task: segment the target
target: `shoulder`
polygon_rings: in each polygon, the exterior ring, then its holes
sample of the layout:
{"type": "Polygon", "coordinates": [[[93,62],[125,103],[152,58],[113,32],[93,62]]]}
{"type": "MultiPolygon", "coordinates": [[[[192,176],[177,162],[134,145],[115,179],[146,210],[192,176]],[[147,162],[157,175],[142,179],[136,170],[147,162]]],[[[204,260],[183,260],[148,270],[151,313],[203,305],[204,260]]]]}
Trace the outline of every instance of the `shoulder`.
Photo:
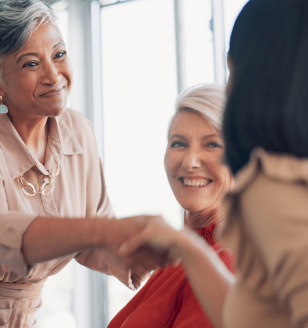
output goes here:
{"type": "Polygon", "coordinates": [[[67,108],[64,112],[59,118],[59,119],[63,121],[70,127],[75,129],[78,128],[85,129],[89,128],[93,130],[92,123],[81,113],[73,109],[69,108],[67,108]]]}
{"type": "Polygon", "coordinates": [[[233,186],[228,194],[230,195],[242,193],[249,186],[258,178],[258,180],[266,181],[276,181],[277,183],[294,184],[308,184],[308,158],[300,158],[287,154],[270,153],[262,149],[257,149],[252,152],[249,163],[235,176],[233,186]],[[263,179],[259,177],[263,175],[263,179]]]}
{"type": "Polygon", "coordinates": [[[73,137],[77,139],[82,147],[86,143],[88,148],[91,144],[96,146],[96,141],[92,124],[83,114],[73,109],[67,108],[63,114],[61,114],[58,118],[60,133],[65,135],[69,134],[73,135],[73,137]]]}
{"type": "Polygon", "coordinates": [[[303,197],[307,197],[308,187],[308,159],[304,158],[300,158],[286,154],[269,153],[262,149],[257,149],[252,154],[249,163],[238,173],[234,179],[234,184],[231,190],[226,196],[224,202],[233,202],[240,194],[242,200],[247,202],[251,199],[254,204],[259,205],[264,205],[270,202],[272,208],[276,205],[285,205],[290,203],[297,204],[301,201],[303,197]]]}
{"type": "Polygon", "coordinates": [[[225,241],[231,230],[241,234],[243,229],[250,227],[255,233],[266,234],[277,230],[277,226],[283,227],[285,222],[289,230],[289,220],[295,220],[295,217],[308,223],[306,219],[308,211],[308,160],[285,154],[275,154],[267,152],[261,149],[257,149],[252,154],[249,163],[236,175],[232,189],[224,198],[222,202],[222,207],[224,214],[224,219],[223,224],[220,230],[221,235],[225,241]]]}
{"type": "Polygon", "coordinates": [[[64,113],[59,116],[55,118],[57,125],[58,132],[61,144],[65,150],[65,154],[74,154],[86,152],[88,159],[93,155],[98,156],[98,151],[96,139],[93,127],[90,121],[82,114],[72,109],[66,109],[64,113]],[[92,155],[89,158],[88,155],[92,155]]]}

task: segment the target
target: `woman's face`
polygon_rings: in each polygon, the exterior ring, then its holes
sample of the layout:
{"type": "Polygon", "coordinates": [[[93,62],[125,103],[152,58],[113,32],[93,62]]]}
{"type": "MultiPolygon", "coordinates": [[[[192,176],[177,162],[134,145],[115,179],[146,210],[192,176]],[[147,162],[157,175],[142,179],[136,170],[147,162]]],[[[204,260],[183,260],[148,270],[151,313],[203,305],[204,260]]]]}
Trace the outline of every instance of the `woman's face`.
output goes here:
{"type": "Polygon", "coordinates": [[[222,164],[224,149],[224,144],[220,133],[215,129],[199,114],[192,111],[185,111],[177,113],[171,124],[168,139],[168,144],[165,156],[165,168],[170,185],[177,200],[184,209],[190,212],[208,211],[215,209],[218,205],[220,199],[230,186],[231,180],[230,172],[226,165],[222,164]]]}
{"type": "Polygon", "coordinates": [[[37,29],[23,48],[11,54],[8,54],[3,57],[1,65],[0,94],[9,110],[9,115],[27,119],[42,117],[56,116],[60,114],[65,110],[72,83],[72,71],[70,62],[66,52],[66,48],[61,34],[58,28],[51,24],[44,24],[37,29]]]}

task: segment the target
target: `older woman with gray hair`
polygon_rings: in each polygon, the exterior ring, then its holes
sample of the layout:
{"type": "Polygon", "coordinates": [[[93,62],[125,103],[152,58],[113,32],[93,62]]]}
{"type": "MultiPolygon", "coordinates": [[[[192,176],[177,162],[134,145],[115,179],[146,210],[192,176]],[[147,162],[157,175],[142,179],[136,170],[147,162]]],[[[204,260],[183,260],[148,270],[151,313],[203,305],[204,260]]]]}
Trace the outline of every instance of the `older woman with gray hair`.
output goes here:
{"type": "Polygon", "coordinates": [[[149,270],[155,268],[155,263],[144,259],[144,252],[139,254],[143,260],[137,265],[132,259],[122,262],[116,255],[119,247],[130,235],[139,231],[148,218],[143,216],[113,220],[115,217],[106,192],[102,168],[91,124],[80,113],[66,108],[67,100],[72,87],[72,69],[63,39],[57,26],[55,14],[51,8],[39,0],[0,0],[0,190],[0,327],[18,328],[35,326],[35,311],[40,307],[42,286],[47,277],[58,272],[73,258],[82,264],[94,270],[114,275],[130,288],[135,289],[149,270]]]}
{"type": "MultiPolygon", "coordinates": [[[[194,295],[186,276],[186,266],[162,268],[156,271],[138,293],[117,315],[109,324],[108,328],[130,328],[141,327],[154,328],[158,327],[171,328],[182,328],[186,327],[201,328],[207,328],[220,326],[222,306],[226,294],[233,280],[232,274],[228,269],[232,269],[232,255],[217,242],[214,233],[216,227],[220,220],[221,215],[218,205],[221,199],[231,186],[231,173],[227,166],[223,164],[224,144],[221,133],[221,121],[225,100],[225,88],[216,84],[201,84],[185,91],[179,95],[176,104],[176,111],[171,121],[168,134],[168,142],[165,157],[165,168],[170,185],[177,200],[184,210],[184,219],[186,227],[196,230],[206,242],[199,242],[201,250],[206,256],[206,272],[201,278],[207,283],[202,297],[206,300],[206,308],[204,312],[194,295]]],[[[173,244],[178,237],[178,243],[185,243],[185,236],[173,229],[163,222],[157,223],[155,219],[149,221],[148,227],[136,238],[138,244],[149,243],[161,247],[160,240],[173,244]]],[[[131,248],[135,241],[130,241],[131,248]]]]}

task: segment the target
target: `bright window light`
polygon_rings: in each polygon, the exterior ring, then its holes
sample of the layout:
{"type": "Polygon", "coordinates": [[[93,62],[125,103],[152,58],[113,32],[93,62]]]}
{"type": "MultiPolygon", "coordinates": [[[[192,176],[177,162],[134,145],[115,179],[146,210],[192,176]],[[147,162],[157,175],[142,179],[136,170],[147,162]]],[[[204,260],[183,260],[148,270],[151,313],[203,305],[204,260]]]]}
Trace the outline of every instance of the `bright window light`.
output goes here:
{"type": "Polygon", "coordinates": [[[61,13],[59,12],[64,11],[68,8],[68,1],[67,1],[62,0],[57,2],[52,5],[53,10],[57,13],[61,13]]]}
{"type": "Polygon", "coordinates": [[[212,9],[211,0],[183,0],[182,17],[183,21],[182,32],[182,37],[184,57],[183,65],[184,75],[184,88],[186,88],[200,83],[209,82],[215,82],[214,63],[213,34],[211,30],[212,9]]]}
{"type": "MultiPolygon", "coordinates": [[[[104,161],[106,181],[109,195],[117,216],[121,217],[130,215],[159,213],[164,215],[172,225],[178,228],[182,226],[181,210],[173,195],[168,183],[164,169],[164,154],[169,120],[174,112],[174,104],[177,94],[174,17],[173,0],[144,0],[124,3],[120,5],[102,7],[102,63],[104,139],[104,161]]],[[[111,318],[120,310],[135,293],[130,291],[115,279],[109,278],[109,305],[111,318]]]]}
{"type": "Polygon", "coordinates": [[[225,32],[226,48],[226,52],[230,51],[229,50],[229,41],[233,26],[238,15],[244,6],[248,1],[246,0],[225,0],[224,3],[224,17],[225,23],[224,21],[225,27],[225,32]]]}

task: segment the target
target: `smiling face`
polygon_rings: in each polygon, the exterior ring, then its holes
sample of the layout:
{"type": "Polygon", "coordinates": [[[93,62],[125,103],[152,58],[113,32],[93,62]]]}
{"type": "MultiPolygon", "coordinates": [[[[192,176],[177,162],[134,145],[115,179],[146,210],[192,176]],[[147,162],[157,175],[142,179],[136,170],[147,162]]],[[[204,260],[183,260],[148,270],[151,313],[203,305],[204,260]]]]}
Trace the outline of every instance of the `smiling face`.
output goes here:
{"type": "Polygon", "coordinates": [[[4,103],[8,108],[10,117],[22,119],[30,119],[42,117],[51,117],[59,115],[65,110],[72,83],[72,71],[70,62],[67,56],[66,49],[62,36],[59,30],[55,25],[49,24],[43,24],[32,35],[24,47],[11,54],[4,55],[1,64],[0,95],[3,97],[4,103]]]}
{"type": "Polygon", "coordinates": [[[168,144],[165,156],[165,168],[170,185],[177,200],[184,209],[190,212],[194,212],[210,211],[216,209],[222,196],[229,189],[231,181],[231,177],[229,169],[222,162],[224,151],[224,144],[221,136],[218,131],[211,126],[200,114],[192,111],[183,111],[176,114],[171,124],[168,139],[168,144]]]}

